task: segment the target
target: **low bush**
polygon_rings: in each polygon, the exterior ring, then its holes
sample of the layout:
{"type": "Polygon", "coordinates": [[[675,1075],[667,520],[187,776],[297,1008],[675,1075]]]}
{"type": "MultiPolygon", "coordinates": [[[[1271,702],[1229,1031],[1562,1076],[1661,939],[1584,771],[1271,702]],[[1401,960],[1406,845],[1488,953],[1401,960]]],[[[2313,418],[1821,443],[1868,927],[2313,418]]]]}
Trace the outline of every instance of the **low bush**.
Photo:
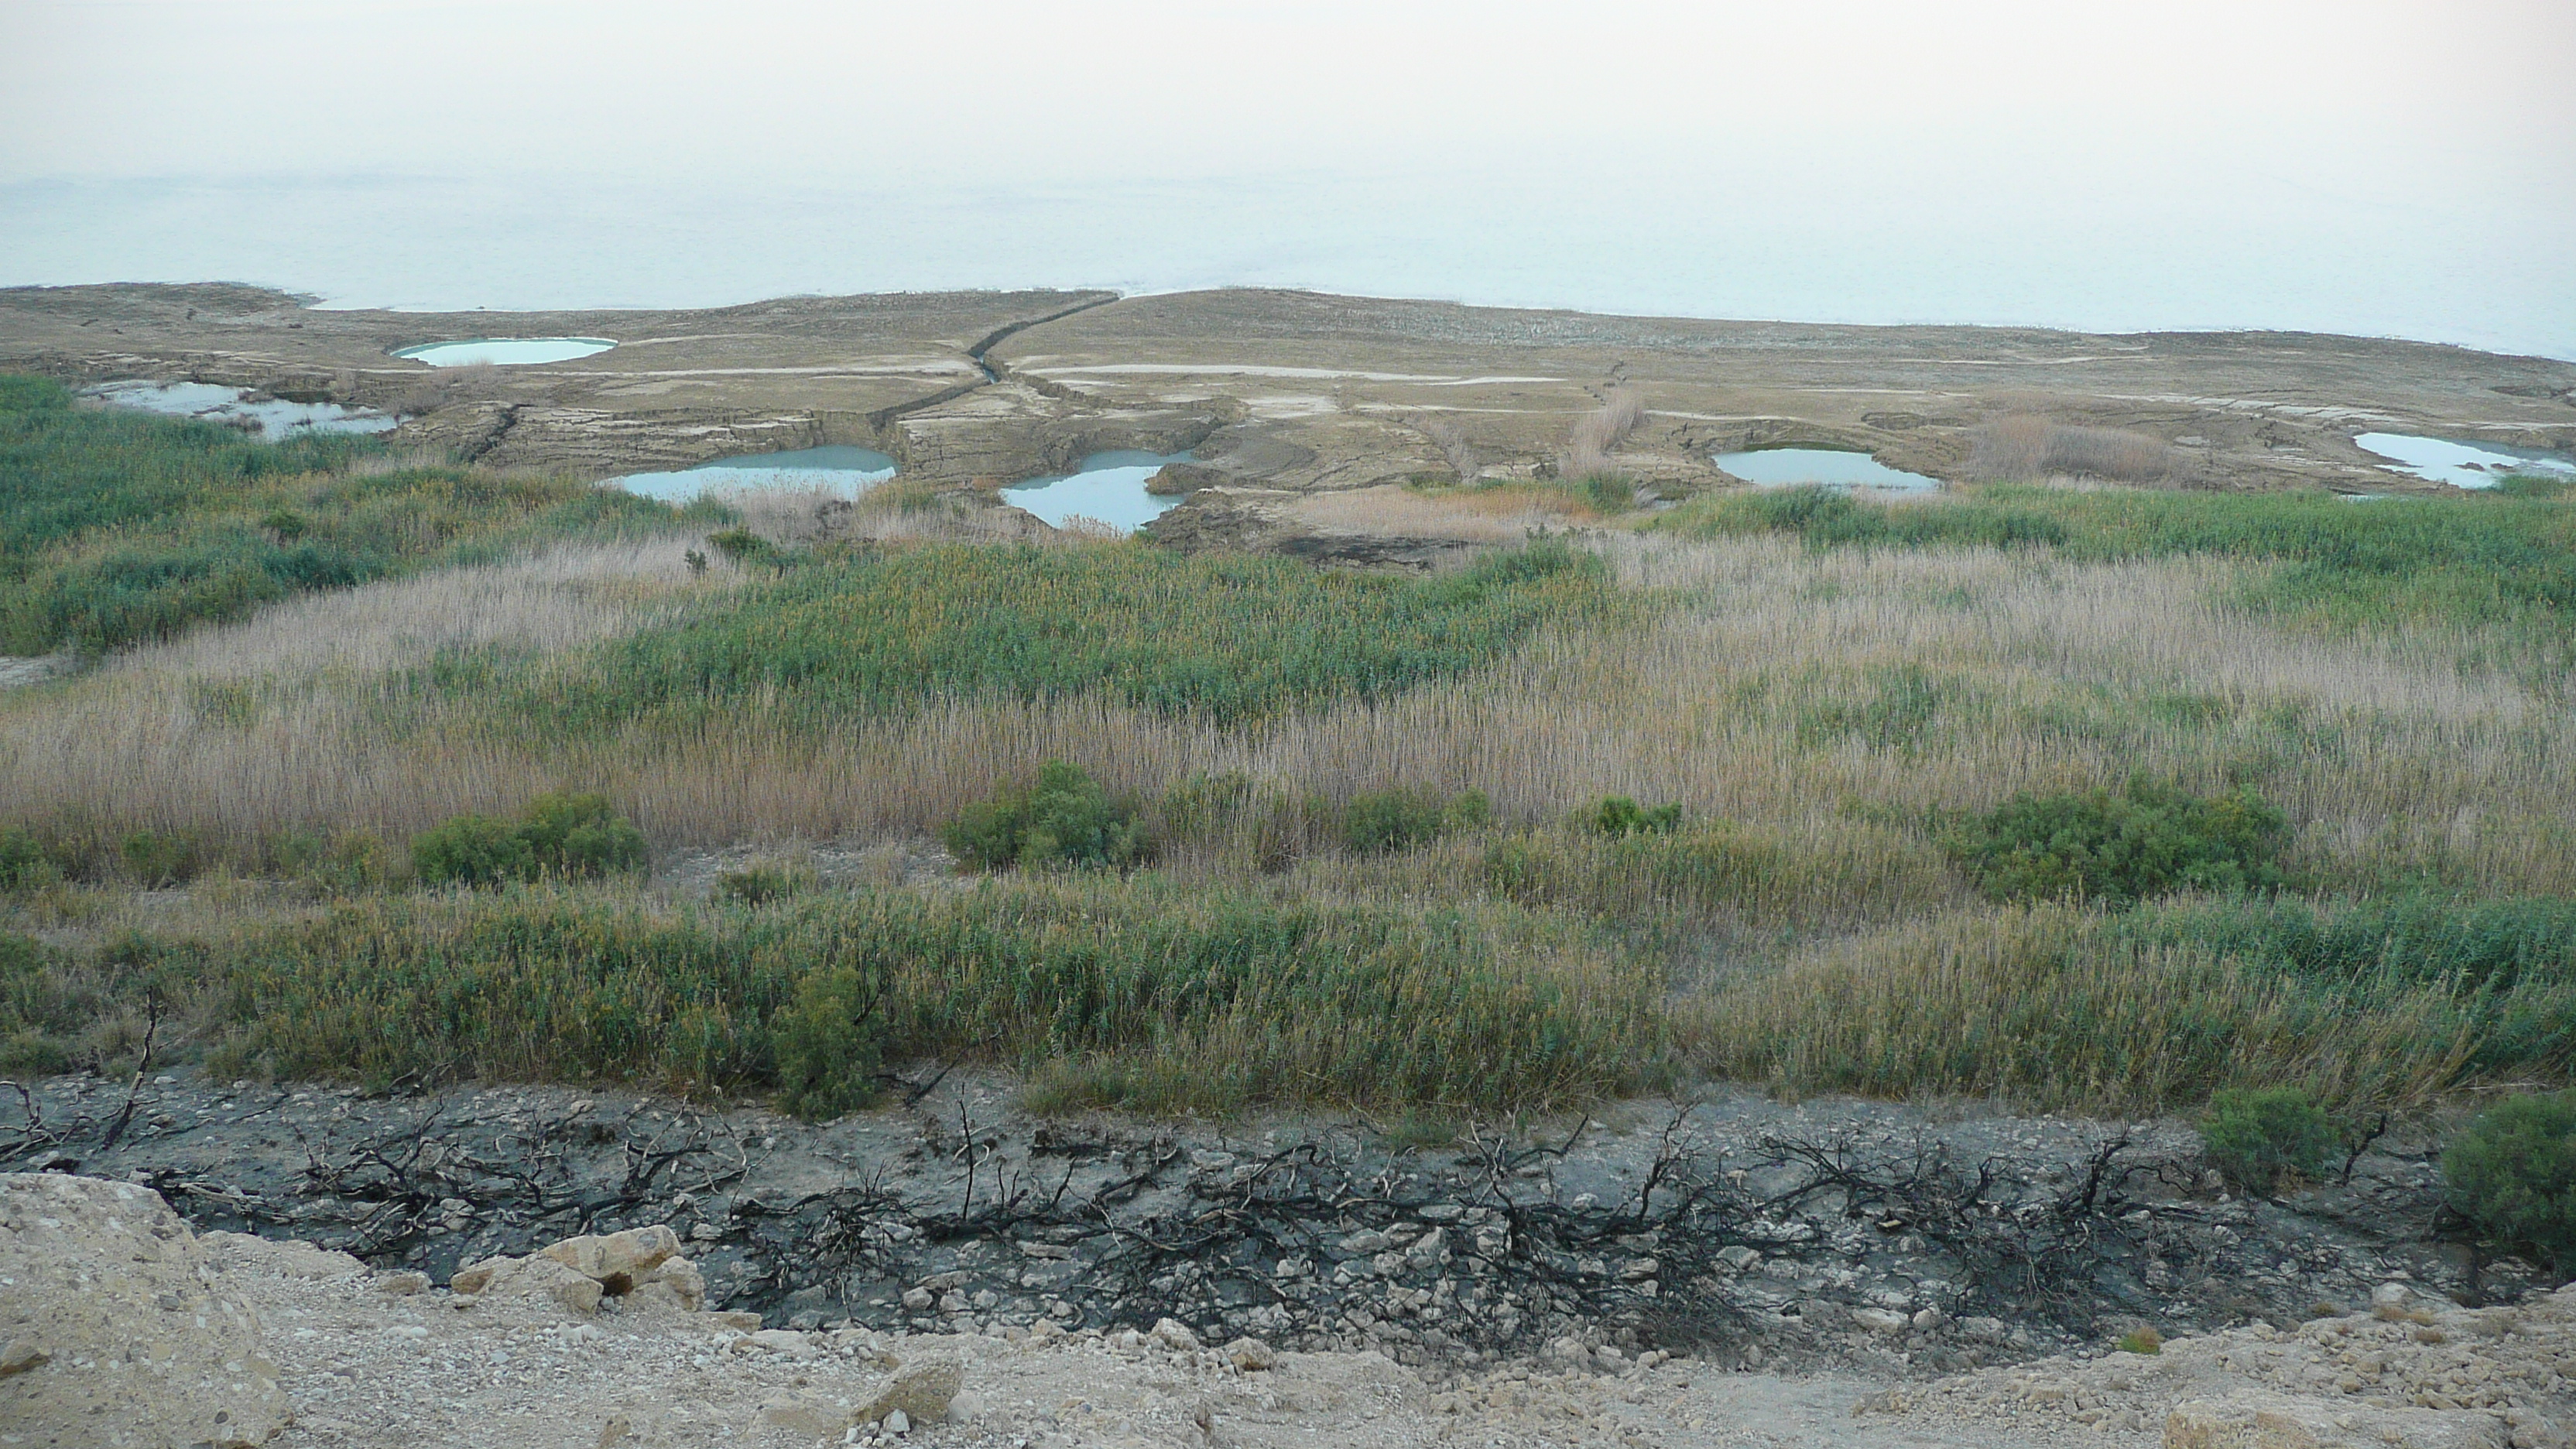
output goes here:
{"type": "Polygon", "coordinates": [[[2287,1178],[2318,1179],[2346,1144],[2341,1126],[2302,1089],[2285,1087],[2253,1090],[2223,1090],[2214,1094],[2199,1124],[2207,1159],[2229,1181],[2246,1190],[2269,1198],[2287,1178]]]}
{"type": "Polygon", "coordinates": [[[2116,1342],[2119,1351],[2144,1356],[2152,1356],[2161,1354],[2164,1340],[2160,1332],[2152,1327],[2144,1327],[2125,1334],[2116,1342]]]}
{"type": "Polygon", "coordinates": [[[148,831],[137,831],[126,835],[118,842],[118,858],[127,876],[146,889],[157,889],[178,883],[193,874],[197,857],[193,842],[181,836],[148,831]]]}
{"type": "Polygon", "coordinates": [[[516,822],[473,814],[460,815],[413,838],[413,865],[422,884],[484,886],[515,880],[530,881],[543,877],[586,878],[639,869],[645,864],[648,847],[639,829],[622,817],[598,794],[553,793],[533,799],[516,822]]]}
{"type": "Polygon", "coordinates": [[[1447,797],[1434,790],[1401,787],[1354,794],[1344,807],[1342,835],[1347,848],[1362,854],[1387,853],[1426,843],[1449,831],[1481,828],[1491,817],[1490,801],[1481,791],[1469,790],[1447,797]]]}
{"type": "Polygon", "coordinates": [[[2448,1202],[2491,1243],[2528,1256],[2558,1279],[2576,1271],[2576,1091],[2507,1097],[2477,1117],[2441,1154],[2448,1202]]]}
{"type": "Polygon", "coordinates": [[[765,861],[718,873],[713,884],[713,893],[718,899],[755,907],[772,904],[808,890],[815,884],[815,872],[789,863],[765,861]]]}
{"type": "Polygon", "coordinates": [[[1982,891],[1998,900],[2076,900],[2114,905],[2181,890],[2235,893],[2274,890],[2283,882],[2276,861],[2290,834],[2282,814],[2245,790],[2205,799],[2136,778],[2122,794],[2099,789],[2088,792],[2017,796],[1993,812],[1964,821],[1945,834],[1944,845],[1982,891]]]}
{"type": "Polygon", "coordinates": [[[1610,796],[1604,798],[1589,816],[1590,826],[1599,834],[1615,837],[1644,833],[1669,834],[1681,826],[1682,808],[1677,802],[1653,807],[1640,807],[1632,797],[1610,796]]]}
{"type": "Polygon", "coordinates": [[[1113,797],[1081,767],[1061,760],[1044,764],[1033,782],[1002,786],[991,800],[971,805],[941,829],[942,840],[963,864],[981,871],[1011,867],[1084,866],[1129,867],[1149,854],[1150,843],[1133,802],[1113,797]]]}
{"type": "Polygon", "coordinates": [[[17,890],[52,883],[61,877],[62,871],[38,838],[24,829],[13,827],[0,831],[0,890],[17,890]]]}
{"type": "Polygon", "coordinates": [[[879,1093],[888,984],[882,971],[843,964],[814,971],[799,985],[793,1006],[781,1016],[775,1028],[780,1104],[784,1110],[815,1120],[837,1117],[873,1104],[879,1093]]]}

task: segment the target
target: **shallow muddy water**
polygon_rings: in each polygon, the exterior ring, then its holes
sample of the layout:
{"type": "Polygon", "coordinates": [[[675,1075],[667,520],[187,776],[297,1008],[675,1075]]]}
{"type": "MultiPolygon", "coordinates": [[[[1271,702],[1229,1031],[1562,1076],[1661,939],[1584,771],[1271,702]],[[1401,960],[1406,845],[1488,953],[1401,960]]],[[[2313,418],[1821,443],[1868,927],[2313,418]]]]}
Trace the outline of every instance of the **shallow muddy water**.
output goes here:
{"type": "Polygon", "coordinates": [[[1157,496],[1145,492],[1146,481],[1168,463],[1187,461],[1187,455],[1158,455],[1142,451],[1122,450],[1091,454],[1074,474],[1053,478],[1036,479],[1002,490],[1004,500],[1033,514],[1053,526],[1062,527],[1069,518],[1090,518],[1123,532],[1131,532],[1183,501],[1180,496],[1157,496]]]}
{"type": "Polygon", "coordinates": [[[895,475],[897,464],[891,456],[869,449],[840,445],[725,458],[683,470],[635,474],[604,480],[604,485],[667,502],[684,503],[710,492],[728,493],[757,489],[805,490],[824,489],[852,498],[895,475]]]}
{"type": "Polygon", "coordinates": [[[332,403],[303,403],[271,398],[252,400],[249,389],[208,383],[123,381],[85,389],[82,395],[112,406],[194,418],[230,425],[274,441],[302,432],[378,433],[390,430],[399,424],[399,418],[369,409],[351,408],[332,403]]]}
{"type": "Polygon", "coordinates": [[[1804,448],[1777,448],[1715,454],[1714,463],[1725,472],[1763,487],[1818,485],[1912,491],[1937,490],[1940,481],[1928,476],[1891,468],[1864,452],[1804,448]]]}
{"type": "Polygon", "coordinates": [[[613,339],[556,337],[552,338],[482,338],[424,344],[395,350],[392,355],[438,367],[456,367],[488,363],[498,365],[523,365],[566,361],[596,355],[617,346],[613,339]]]}
{"type": "Polygon", "coordinates": [[[2470,444],[2430,437],[2377,432],[2360,434],[2353,441],[2364,450],[2394,461],[2380,465],[2387,470],[2467,489],[2490,488],[2504,477],[2519,473],[2576,474],[2576,463],[2541,451],[2491,443],[2470,444]]]}

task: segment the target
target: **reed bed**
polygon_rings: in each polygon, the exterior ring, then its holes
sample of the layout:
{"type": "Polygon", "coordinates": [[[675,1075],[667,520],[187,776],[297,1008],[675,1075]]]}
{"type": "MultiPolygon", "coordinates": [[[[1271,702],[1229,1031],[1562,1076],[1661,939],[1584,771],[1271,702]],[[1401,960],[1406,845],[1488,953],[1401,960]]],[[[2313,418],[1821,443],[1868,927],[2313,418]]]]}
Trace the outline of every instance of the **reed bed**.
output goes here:
{"type": "MultiPolygon", "coordinates": [[[[459,811],[505,812],[544,787],[602,788],[663,844],[918,835],[1050,757],[1076,761],[1112,787],[1154,798],[1195,773],[1239,772],[1285,795],[1333,798],[1397,786],[1486,790],[1506,824],[1544,825],[1611,793],[1683,804],[1691,813],[1819,841],[1878,827],[1918,841],[1942,813],[1988,808],[2017,792],[2114,786],[2140,771],[2209,792],[2252,782],[2300,826],[2291,865],[2318,884],[2362,888],[2415,874],[2529,893],[2576,893],[2576,726],[2508,675],[2460,670],[2437,630],[2320,641],[2229,602],[2243,566],[2202,557],[2075,565],[2002,551],[1809,552],[1775,536],[1623,544],[1610,561],[1648,606],[1613,628],[1536,624],[1527,643],[1409,689],[1245,719],[1155,706],[1209,679],[1192,668],[1127,696],[1079,686],[1026,699],[932,689],[903,707],[819,712],[787,677],[674,695],[683,707],[637,722],[582,703],[571,728],[493,723],[492,702],[465,666],[243,696],[208,687],[251,666],[210,636],[208,674],[136,666],[0,704],[0,820],[187,833],[251,859],[278,829],[412,832],[459,811]]],[[[1198,609],[1176,594],[1147,613],[1198,609]]]]}
{"type": "Polygon", "coordinates": [[[2138,1115],[2192,1107],[2223,1088],[2297,1084],[2344,1109],[2421,1107],[2463,1086],[2566,1078],[2576,1040],[2576,962],[2559,956],[2548,971],[2498,990],[2460,990],[2448,981],[2393,970],[2337,979],[2298,973],[2194,939],[2140,940],[2114,919],[2062,906],[1961,914],[1805,949],[1780,970],[1751,977],[1683,1007],[1679,1031],[1710,1071],[1799,1091],[1987,1098],[2041,1108],[2138,1115]]]}

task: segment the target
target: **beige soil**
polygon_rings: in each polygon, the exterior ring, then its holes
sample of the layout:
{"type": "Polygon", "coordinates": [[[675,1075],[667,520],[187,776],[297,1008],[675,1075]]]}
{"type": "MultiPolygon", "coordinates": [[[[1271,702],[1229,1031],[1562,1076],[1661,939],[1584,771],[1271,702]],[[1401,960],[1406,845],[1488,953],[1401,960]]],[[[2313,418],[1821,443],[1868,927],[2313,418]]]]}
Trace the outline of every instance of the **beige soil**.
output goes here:
{"type": "Polygon", "coordinates": [[[671,1305],[582,1311],[539,1292],[462,1296],[313,1247],[221,1233],[195,1238],[148,1191],[78,1179],[12,1176],[0,1184],[57,1216],[17,1222],[13,1283],[49,1285],[19,1303],[0,1386],[0,1442],[77,1443],[76,1427],[34,1415],[40,1406],[110,1398],[130,1365],[76,1337],[87,1318],[152,1318],[154,1289],[179,1288],[230,1305],[221,1352],[274,1365],[290,1422],[273,1432],[277,1387],[248,1442],[303,1446],[559,1449],[736,1444],[752,1449],[900,1442],[952,1449],[1261,1446],[1842,1446],[1846,1449],[2094,1444],[2329,1449],[2386,1444],[2562,1449],[2576,1398],[2576,1286],[2523,1306],[2472,1311],[2389,1284],[2368,1313],[2315,1320],[2292,1334],[2261,1326],[2175,1341],[2154,1357],[2124,1352],[1887,1387],[1850,1373],[1796,1377],[1718,1371],[1687,1358],[1563,1354],[1436,1383],[1377,1354],[1277,1354],[1198,1345],[1176,1326],[1071,1336],[757,1332],[748,1315],[688,1312],[671,1305]],[[900,1438],[863,1423],[901,1372],[946,1363],[962,1370],[945,1421],[914,1424],[900,1438]],[[119,1213],[170,1240],[156,1255],[125,1252],[119,1213]]]}
{"type": "Polygon", "coordinates": [[[964,293],[791,299],[710,311],[420,314],[305,310],[285,295],[234,286],[122,286],[0,290],[0,365],[80,379],[195,377],[429,413],[401,435],[508,465],[560,466],[595,475],[767,449],[859,442],[893,451],[914,476],[945,483],[1038,476],[1099,448],[1193,449],[1237,484],[1300,492],[1361,488],[1452,471],[1423,421],[1455,422],[1487,477],[1525,477],[1553,466],[1574,422],[1615,385],[1639,389],[1651,411],[1614,460],[1623,471],[1672,490],[1731,486],[1709,455],[1732,447],[1799,443],[1864,448],[1893,466],[1961,478],[1977,424],[2013,414],[2139,432],[2174,446],[2175,486],[2397,490],[2421,487],[2353,446],[2353,434],[2384,429],[2559,448],[2576,446],[2576,364],[2398,341],[2280,333],[2093,335],[2018,328],[1860,327],[1611,317],[1257,290],[1228,290],[1112,300],[1107,293],[964,293]],[[595,335],[619,339],[617,349],[572,363],[442,371],[389,355],[408,343],[485,335],[595,335]]]}

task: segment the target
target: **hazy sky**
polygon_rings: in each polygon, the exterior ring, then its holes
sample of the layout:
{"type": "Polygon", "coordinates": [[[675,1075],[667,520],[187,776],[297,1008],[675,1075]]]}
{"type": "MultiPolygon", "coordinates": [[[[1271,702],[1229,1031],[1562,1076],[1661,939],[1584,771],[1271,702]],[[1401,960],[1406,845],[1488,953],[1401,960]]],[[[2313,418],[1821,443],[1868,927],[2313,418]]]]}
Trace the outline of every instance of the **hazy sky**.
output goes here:
{"type": "MultiPolygon", "coordinates": [[[[1583,248],[1701,229],[1738,281],[1799,263],[1762,245],[1763,232],[1829,229],[1859,313],[1944,317],[1993,289],[1943,292],[1944,268],[2075,269],[2122,250],[2121,295],[2153,282],[2155,252],[2174,256],[2170,294],[2145,311],[2193,323],[2196,280],[2219,312],[2270,291],[2244,265],[2350,271],[2363,291],[2443,268],[2379,330],[2439,330],[2504,338],[2517,314],[2537,319],[2522,344],[2576,348],[2576,0],[2065,3],[1659,5],[995,3],[940,5],[354,0],[325,3],[0,3],[0,196],[19,212],[0,246],[0,281],[66,280],[81,266],[216,266],[268,242],[236,204],[147,258],[119,228],[190,227],[185,211],[118,210],[142,183],[263,187],[436,183],[531,196],[544,188],[666,195],[674,216],[775,193],[874,200],[907,227],[933,192],[938,226],[972,220],[977,195],[1013,215],[1057,198],[1194,184],[1417,204],[1421,225],[1389,225],[1404,249],[1441,230],[1436,212],[1487,231],[1531,219],[1534,292],[1576,290],[1583,248]]],[[[967,247],[989,280],[1158,284],[1335,270],[1330,216],[1289,227],[1311,240],[1254,262],[1216,220],[1196,249],[1163,238],[1132,275],[1054,276],[1069,264],[1116,272],[1120,253],[967,247]]],[[[608,256],[581,280],[536,260],[472,285],[644,302],[661,273],[608,256]]],[[[1719,289],[1712,306],[1833,300],[1831,275],[1719,289]]],[[[1509,238],[1476,237],[1450,295],[1530,291],[1489,275],[1509,238]]],[[[2034,280],[2030,312],[2064,311],[2082,279],[2034,280]]],[[[366,238],[351,232],[308,266],[361,265],[366,238]]],[[[927,233],[887,273],[936,274],[927,233]]],[[[451,302],[460,283],[422,276],[416,291],[451,302]]],[[[363,283],[399,291],[407,272],[363,283]]]]}

